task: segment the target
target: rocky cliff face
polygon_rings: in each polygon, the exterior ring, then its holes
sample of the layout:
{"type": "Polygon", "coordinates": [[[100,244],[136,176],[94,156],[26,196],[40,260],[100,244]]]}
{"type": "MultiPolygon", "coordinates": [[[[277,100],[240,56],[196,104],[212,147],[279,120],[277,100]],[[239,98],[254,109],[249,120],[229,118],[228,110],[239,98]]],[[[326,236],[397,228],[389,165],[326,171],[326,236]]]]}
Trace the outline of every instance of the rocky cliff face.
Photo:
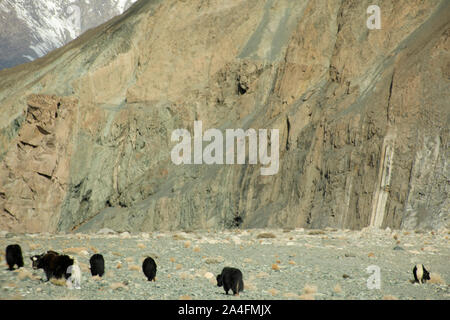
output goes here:
{"type": "Polygon", "coordinates": [[[0,69],[9,68],[22,63],[28,62],[40,57],[78,37],[82,33],[105,22],[113,17],[122,13],[137,0],[104,0],[100,1],[78,0],[42,0],[38,1],[28,0],[1,0],[0,5],[0,69]]]}
{"type": "Polygon", "coordinates": [[[95,230],[102,227],[130,231],[230,227],[241,221],[241,227],[333,227],[357,229],[368,226],[399,228],[440,228],[449,226],[449,160],[450,2],[444,1],[380,1],[382,30],[369,30],[366,26],[368,1],[278,1],[240,0],[150,1],[140,0],[125,13],[33,63],[0,72],[0,229],[23,231],[42,231],[95,230]],[[276,175],[262,176],[258,165],[174,165],[169,157],[172,149],[171,133],[176,129],[185,128],[192,132],[195,119],[203,121],[203,128],[280,129],[280,168],[276,175]]]}

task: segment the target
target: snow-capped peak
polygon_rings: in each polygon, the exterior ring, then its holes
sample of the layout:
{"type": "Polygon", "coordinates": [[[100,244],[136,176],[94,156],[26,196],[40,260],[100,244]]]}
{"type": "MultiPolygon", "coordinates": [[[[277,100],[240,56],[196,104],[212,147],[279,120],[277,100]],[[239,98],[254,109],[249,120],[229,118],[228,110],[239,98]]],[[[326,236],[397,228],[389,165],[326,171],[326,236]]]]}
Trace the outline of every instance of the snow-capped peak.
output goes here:
{"type": "Polygon", "coordinates": [[[136,0],[105,0],[101,1],[85,0],[2,0],[0,4],[0,28],[8,32],[0,33],[0,69],[38,58],[78,37],[81,33],[106,21],[128,9],[136,0]]]}

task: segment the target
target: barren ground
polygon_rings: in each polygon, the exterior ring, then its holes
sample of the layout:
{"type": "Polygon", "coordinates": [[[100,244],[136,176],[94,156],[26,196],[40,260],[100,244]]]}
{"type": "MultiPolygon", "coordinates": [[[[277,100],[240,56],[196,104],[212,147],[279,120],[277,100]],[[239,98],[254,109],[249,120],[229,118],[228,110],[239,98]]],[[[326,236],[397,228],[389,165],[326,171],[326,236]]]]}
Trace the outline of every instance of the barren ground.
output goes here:
{"type": "Polygon", "coordinates": [[[423,232],[388,230],[370,230],[356,231],[329,229],[323,230],[252,230],[176,232],[92,234],[15,234],[0,232],[0,246],[4,249],[9,244],[17,243],[21,245],[24,257],[25,267],[14,271],[7,271],[4,253],[0,257],[0,299],[229,299],[443,299],[450,300],[450,269],[448,264],[450,260],[449,230],[423,232]],[[79,261],[83,274],[81,290],[70,290],[66,287],[50,282],[43,282],[44,274],[42,270],[32,270],[30,256],[42,253],[50,249],[72,255],[79,261]],[[245,289],[239,297],[226,296],[223,289],[216,286],[215,276],[226,266],[238,267],[243,272],[245,289]],[[101,253],[105,257],[106,273],[102,279],[91,277],[88,267],[90,255],[101,253]],[[432,281],[422,285],[410,283],[413,278],[412,270],[415,263],[423,263],[432,274],[432,281]],[[145,256],[152,256],[158,265],[156,282],[148,282],[142,272],[141,266],[145,256]],[[372,265],[380,267],[381,289],[368,289],[367,279],[372,275],[365,270],[372,265]]]}

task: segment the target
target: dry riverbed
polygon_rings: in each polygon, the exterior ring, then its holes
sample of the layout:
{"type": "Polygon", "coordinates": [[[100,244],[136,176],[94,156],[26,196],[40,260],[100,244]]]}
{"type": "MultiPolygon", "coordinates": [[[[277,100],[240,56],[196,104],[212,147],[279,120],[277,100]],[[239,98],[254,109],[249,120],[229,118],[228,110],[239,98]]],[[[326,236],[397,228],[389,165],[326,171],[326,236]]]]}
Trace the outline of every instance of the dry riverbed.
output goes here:
{"type": "Polygon", "coordinates": [[[106,230],[96,234],[13,234],[0,231],[0,243],[3,253],[0,257],[0,299],[207,299],[443,299],[450,300],[450,262],[449,230],[419,232],[399,230],[369,230],[356,231],[331,229],[319,230],[266,230],[254,229],[247,230],[136,233],[116,233],[106,230]],[[51,250],[72,255],[79,261],[83,274],[81,290],[70,290],[61,284],[41,281],[45,277],[42,270],[32,270],[30,256],[51,250]],[[226,266],[238,267],[243,272],[245,289],[239,297],[226,296],[223,289],[216,286],[215,276],[226,266]],[[7,271],[4,250],[7,245],[18,243],[22,248],[26,267],[13,271],[7,271]],[[89,271],[89,258],[95,253],[100,253],[105,257],[106,273],[103,278],[92,278],[89,271]],[[422,285],[410,283],[413,279],[412,268],[417,263],[423,263],[432,274],[432,280],[422,285]],[[142,262],[146,256],[153,256],[158,266],[155,282],[148,282],[142,272],[142,262]],[[380,271],[380,289],[368,289],[367,280],[375,274],[366,272],[369,266],[378,266],[380,271]]]}

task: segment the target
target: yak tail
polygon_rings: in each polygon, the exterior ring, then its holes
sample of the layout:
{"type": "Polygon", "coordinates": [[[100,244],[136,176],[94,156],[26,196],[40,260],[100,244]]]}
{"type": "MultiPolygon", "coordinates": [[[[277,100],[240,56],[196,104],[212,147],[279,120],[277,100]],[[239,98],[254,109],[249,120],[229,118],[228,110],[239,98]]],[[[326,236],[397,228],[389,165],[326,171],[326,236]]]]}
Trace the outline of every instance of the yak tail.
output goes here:
{"type": "Polygon", "coordinates": [[[237,292],[241,292],[244,291],[244,285],[242,280],[240,280],[237,285],[237,292]]]}

